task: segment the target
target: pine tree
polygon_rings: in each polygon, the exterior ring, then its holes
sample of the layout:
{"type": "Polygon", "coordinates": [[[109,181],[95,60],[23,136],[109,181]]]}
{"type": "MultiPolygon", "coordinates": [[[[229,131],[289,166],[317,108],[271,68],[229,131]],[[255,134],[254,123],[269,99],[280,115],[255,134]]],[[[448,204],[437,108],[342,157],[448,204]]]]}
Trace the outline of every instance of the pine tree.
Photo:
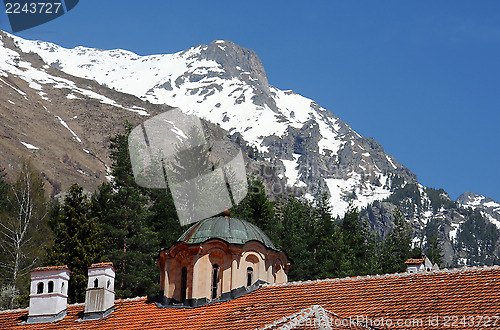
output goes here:
{"type": "Polygon", "coordinates": [[[94,215],[98,217],[102,226],[104,235],[108,240],[105,254],[105,258],[112,261],[117,272],[115,290],[118,297],[124,297],[141,296],[149,294],[155,294],[158,290],[158,271],[154,260],[160,248],[157,235],[151,223],[153,217],[151,212],[148,208],[151,202],[146,193],[147,189],[139,187],[135,182],[131,165],[128,147],[128,135],[133,127],[127,124],[125,134],[118,134],[110,139],[111,158],[113,162],[111,167],[113,180],[110,184],[106,183],[100,186],[99,191],[93,196],[92,211],[94,215]]]}
{"type": "Polygon", "coordinates": [[[343,238],[339,227],[335,225],[331,216],[331,207],[329,204],[326,192],[316,204],[315,209],[316,225],[314,234],[316,243],[314,248],[316,252],[314,256],[318,268],[315,272],[315,278],[330,278],[339,276],[340,266],[341,265],[343,256],[339,253],[343,244],[343,238]]]}
{"type": "Polygon", "coordinates": [[[178,218],[172,196],[170,191],[167,186],[167,189],[149,189],[147,193],[151,201],[149,209],[151,213],[151,223],[153,230],[158,236],[158,244],[159,248],[164,249],[168,248],[177,241],[177,240],[188,227],[189,226],[181,226],[178,218]]]}
{"type": "Polygon", "coordinates": [[[241,219],[249,221],[265,232],[275,245],[279,245],[279,237],[278,233],[280,230],[278,227],[279,223],[276,221],[275,216],[274,206],[267,196],[263,182],[257,178],[251,178],[249,177],[247,181],[248,185],[248,192],[244,199],[236,206],[231,209],[232,216],[241,219]]]}
{"type": "Polygon", "coordinates": [[[343,259],[340,268],[340,276],[351,276],[368,274],[372,266],[373,259],[370,249],[373,238],[369,232],[366,223],[360,221],[359,214],[355,208],[350,207],[339,225],[342,235],[343,244],[341,252],[343,255],[343,259]]]}
{"type": "Polygon", "coordinates": [[[313,207],[310,202],[298,199],[291,195],[287,200],[281,200],[278,206],[278,213],[281,218],[282,227],[281,238],[281,247],[293,261],[294,265],[289,272],[289,280],[302,280],[316,278],[318,271],[317,261],[315,257],[317,253],[317,240],[315,236],[315,223],[313,207]]]}
{"type": "Polygon", "coordinates": [[[404,262],[410,258],[415,256],[415,252],[412,248],[412,231],[399,209],[397,209],[394,215],[394,229],[388,234],[383,243],[382,252],[382,258],[381,262],[382,266],[382,271],[386,273],[405,272],[405,264],[404,262]]]}
{"type": "Polygon", "coordinates": [[[430,259],[433,264],[438,264],[436,265],[441,266],[443,263],[443,250],[438,239],[435,235],[432,235],[427,238],[426,249],[426,256],[430,259]]]}
{"type": "Polygon", "coordinates": [[[78,184],[74,184],[69,189],[62,206],[56,205],[52,211],[50,223],[55,233],[55,241],[53,246],[47,250],[47,265],[67,265],[71,272],[68,294],[70,302],[83,302],[85,299],[85,293],[87,285],[87,272],[88,268],[91,264],[103,261],[104,248],[105,244],[102,238],[102,231],[98,223],[98,219],[90,216],[90,202],[87,196],[83,193],[83,189],[78,184]]]}
{"type": "Polygon", "coordinates": [[[500,237],[500,231],[495,225],[484,218],[479,210],[470,210],[467,220],[461,224],[456,237],[456,249],[459,251],[463,251],[466,253],[468,266],[490,265],[497,264],[500,262],[499,258],[495,252],[497,248],[500,237]]]}
{"type": "Polygon", "coordinates": [[[201,220],[206,217],[213,215],[213,211],[219,212],[232,206],[230,198],[225,198],[228,190],[223,176],[219,175],[219,172],[215,172],[218,164],[211,161],[210,156],[211,149],[206,143],[203,134],[200,129],[196,127],[192,127],[186,134],[187,138],[176,145],[173,161],[167,163],[165,168],[169,186],[172,192],[175,196],[176,209],[182,224],[187,224],[201,220]]]}

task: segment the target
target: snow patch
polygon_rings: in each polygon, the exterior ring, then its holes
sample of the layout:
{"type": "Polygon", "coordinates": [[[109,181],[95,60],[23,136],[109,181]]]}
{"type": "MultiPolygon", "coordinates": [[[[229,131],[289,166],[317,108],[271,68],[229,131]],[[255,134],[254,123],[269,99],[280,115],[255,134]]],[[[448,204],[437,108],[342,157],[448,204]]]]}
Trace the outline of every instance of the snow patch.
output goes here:
{"type": "MultiPolygon", "coordinates": [[[[361,175],[355,172],[351,172],[346,180],[342,179],[324,179],[330,192],[330,198],[329,202],[332,207],[332,215],[342,217],[348,209],[349,204],[349,200],[352,200],[352,205],[358,208],[362,208],[378,200],[382,200],[390,196],[391,191],[380,186],[375,186],[362,181],[361,175]]],[[[388,177],[382,176],[381,181],[386,181],[388,177]]]]}
{"type": "Polygon", "coordinates": [[[460,226],[460,224],[451,223],[451,228],[449,234],[450,240],[454,241],[456,238],[457,232],[460,226]]]}
{"type": "Polygon", "coordinates": [[[386,158],[395,170],[396,169],[398,168],[396,166],[391,159],[391,156],[390,158],[387,154],[386,157],[386,158]]]}
{"type": "Polygon", "coordinates": [[[483,212],[483,216],[484,216],[499,229],[500,229],[500,221],[496,219],[492,216],[489,214],[485,212],[483,212]]]}
{"type": "Polygon", "coordinates": [[[293,156],[294,160],[282,160],[283,164],[285,168],[285,174],[288,179],[287,182],[290,186],[297,186],[301,187],[306,185],[301,181],[299,181],[299,167],[298,160],[300,156],[299,154],[293,154],[293,156]]]}
{"type": "Polygon", "coordinates": [[[69,131],[73,136],[79,143],[82,143],[82,141],[77,135],[68,125],[62,118],[56,115],[57,116],[55,116],[64,127],[69,130],[69,131]]]}
{"type": "Polygon", "coordinates": [[[485,207],[490,208],[500,207],[500,204],[497,203],[493,201],[489,201],[491,202],[487,202],[483,204],[485,207]]]}
{"type": "Polygon", "coordinates": [[[109,183],[110,182],[114,179],[114,178],[112,174],[110,173],[112,172],[110,168],[107,164],[104,164],[106,170],[106,174],[105,177],[109,183]]]}
{"type": "MultiPolygon", "coordinates": [[[[5,84],[10,87],[23,96],[26,96],[27,94],[19,89],[10,84],[1,78],[0,77],[0,81],[1,81],[5,84]]],[[[1,66],[0,68],[1,70],[1,66]]]]}
{"type": "Polygon", "coordinates": [[[20,141],[27,149],[34,150],[39,150],[39,148],[31,144],[21,141],[20,141]]]}

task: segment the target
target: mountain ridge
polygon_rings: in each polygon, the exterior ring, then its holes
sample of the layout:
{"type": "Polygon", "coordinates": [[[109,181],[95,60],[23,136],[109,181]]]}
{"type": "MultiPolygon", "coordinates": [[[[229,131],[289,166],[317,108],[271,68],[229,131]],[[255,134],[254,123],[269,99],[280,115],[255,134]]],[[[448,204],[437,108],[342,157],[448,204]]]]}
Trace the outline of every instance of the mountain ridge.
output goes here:
{"type": "MultiPolygon", "coordinates": [[[[415,232],[414,244],[425,246],[429,233],[437,232],[442,240],[447,264],[468,263],[470,251],[460,252],[462,227],[477,213],[500,228],[500,209],[484,200],[475,205],[472,199],[452,201],[445,192],[420,185],[415,174],[398,162],[393,156],[386,154],[382,146],[372,138],[363,137],[330,111],[315,102],[292,91],[280,90],[268,83],[263,65],[255,52],[225,40],[216,40],[208,45],[198,45],[178,53],[141,56],[122,50],[106,51],[83,47],[68,49],[42,41],[30,41],[0,33],[2,40],[0,51],[4,52],[6,60],[0,63],[3,79],[16,80],[37,99],[37,108],[47,107],[46,111],[62,111],[50,114],[48,121],[66,135],[66,145],[55,143],[61,151],[55,153],[57,160],[67,165],[65,172],[72,180],[81,180],[82,171],[93,178],[93,186],[104,179],[109,158],[104,143],[117,128],[115,123],[127,118],[135,125],[148,117],[177,106],[187,113],[195,114],[227,132],[216,134],[225,135],[234,142],[240,141],[251,158],[272,169],[267,187],[283,189],[282,181],[287,183],[293,192],[310,200],[318,199],[323,193],[328,193],[333,215],[341,217],[350,205],[366,210],[363,217],[375,232],[383,235],[391,229],[394,209],[400,207],[415,232]],[[93,137],[85,131],[83,117],[88,122],[103,122],[93,137]],[[63,150],[69,145],[79,147],[81,155],[71,156],[79,159],[66,159],[63,150]],[[89,159],[82,165],[93,154],[99,157],[100,166],[92,165],[89,159]]],[[[32,140],[21,140],[19,134],[5,128],[5,136],[15,135],[17,147],[36,155],[42,154],[48,146],[40,146],[32,140]]],[[[14,100],[10,94],[1,96],[3,111],[9,115],[15,106],[9,102],[22,102],[22,93],[14,100]]],[[[496,253],[500,255],[500,244],[495,240],[496,253]]],[[[30,106],[26,105],[24,115],[28,116],[30,106]]],[[[47,177],[57,177],[56,173],[48,173],[47,177]]],[[[278,196],[280,191],[271,191],[278,196]]]]}
{"type": "Polygon", "coordinates": [[[390,193],[390,189],[382,189],[388,179],[384,172],[395,172],[409,182],[416,182],[416,176],[393,157],[386,154],[381,146],[373,140],[362,137],[332,113],[311,100],[291,91],[281,91],[268,83],[263,65],[255,52],[227,41],[217,40],[207,45],[198,45],[184,51],[173,54],[140,56],[127,51],[118,50],[104,51],[81,47],[67,49],[44,42],[28,42],[14,36],[15,41],[24,52],[36,52],[46,62],[70,74],[91,79],[122,92],[130,93],[153,103],[169,104],[218,124],[232,134],[239,134],[262,153],[266,159],[273,161],[281,176],[287,178],[289,184],[310,187],[304,194],[310,198],[317,197],[326,191],[333,196],[331,200],[336,215],[342,215],[350,202],[343,200],[356,189],[360,198],[354,200],[361,207],[372,201],[385,198],[390,193]],[[362,174],[371,176],[371,181],[385,181],[380,187],[362,182],[362,174]]]}

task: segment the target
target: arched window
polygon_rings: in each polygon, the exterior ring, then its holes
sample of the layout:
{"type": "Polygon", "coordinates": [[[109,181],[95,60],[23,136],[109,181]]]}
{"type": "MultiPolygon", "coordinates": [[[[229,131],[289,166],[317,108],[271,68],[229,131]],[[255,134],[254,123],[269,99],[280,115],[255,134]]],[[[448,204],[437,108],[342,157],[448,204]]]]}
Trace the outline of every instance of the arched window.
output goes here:
{"type": "Polygon", "coordinates": [[[49,281],[48,284],[48,293],[52,293],[54,290],[54,283],[53,281],[49,281]]]}
{"type": "Polygon", "coordinates": [[[65,294],[64,289],[65,285],[64,281],[61,286],[61,293],[65,294]]]}
{"type": "Polygon", "coordinates": [[[247,286],[250,286],[252,283],[253,277],[252,279],[253,275],[253,269],[252,267],[248,267],[247,270],[247,286]]]}
{"type": "Polygon", "coordinates": [[[109,279],[107,282],[107,288],[109,289],[111,283],[109,279]]]}
{"type": "Polygon", "coordinates": [[[39,282],[37,286],[37,294],[39,294],[43,293],[44,289],[44,284],[43,282],[39,282]]]}
{"type": "Polygon", "coordinates": [[[94,282],[94,288],[98,288],[98,279],[95,279],[94,282]]]}
{"type": "Polygon", "coordinates": [[[218,295],[219,274],[219,266],[218,264],[214,264],[213,266],[212,277],[212,299],[215,299],[218,295]]]}
{"type": "Polygon", "coordinates": [[[185,267],[183,267],[181,271],[181,293],[180,298],[181,302],[184,302],[186,298],[187,282],[187,268],[185,267]]]}

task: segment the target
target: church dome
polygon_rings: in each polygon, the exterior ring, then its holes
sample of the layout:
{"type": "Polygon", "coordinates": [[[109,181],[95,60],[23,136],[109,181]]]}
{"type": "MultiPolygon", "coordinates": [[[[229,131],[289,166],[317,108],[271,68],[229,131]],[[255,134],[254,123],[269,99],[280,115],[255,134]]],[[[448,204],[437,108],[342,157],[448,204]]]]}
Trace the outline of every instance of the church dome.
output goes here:
{"type": "Polygon", "coordinates": [[[178,240],[187,243],[202,243],[213,238],[219,238],[229,243],[244,244],[249,241],[254,240],[259,241],[269,248],[276,250],[276,248],[264,232],[254,225],[246,221],[234,218],[226,217],[213,217],[198,222],[192,226],[185,232],[181,236],[178,240]]]}

